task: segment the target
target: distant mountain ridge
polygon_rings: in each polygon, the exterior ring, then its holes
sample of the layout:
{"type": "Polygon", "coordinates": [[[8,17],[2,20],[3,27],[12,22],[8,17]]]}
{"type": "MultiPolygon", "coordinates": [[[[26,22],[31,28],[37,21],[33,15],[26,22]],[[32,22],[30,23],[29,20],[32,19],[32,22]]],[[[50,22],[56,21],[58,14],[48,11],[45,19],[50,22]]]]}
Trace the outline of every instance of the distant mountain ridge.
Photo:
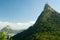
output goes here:
{"type": "Polygon", "coordinates": [[[59,13],[52,8],[47,4],[46,3],[44,9],[41,14],[38,18],[35,24],[28,29],[20,33],[19,33],[16,35],[10,38],[13,40],[60,40],[60,13],[59,13]]]}
{"type": "Polygon", "coordinates": [[[10,25],[8,25],[2,29],[1,28],[1,32],[2,32],[8,35],[12,36],[17,34],[18,33],[24,31],[22,30],[16,30],[12,29],[10,25]]]}

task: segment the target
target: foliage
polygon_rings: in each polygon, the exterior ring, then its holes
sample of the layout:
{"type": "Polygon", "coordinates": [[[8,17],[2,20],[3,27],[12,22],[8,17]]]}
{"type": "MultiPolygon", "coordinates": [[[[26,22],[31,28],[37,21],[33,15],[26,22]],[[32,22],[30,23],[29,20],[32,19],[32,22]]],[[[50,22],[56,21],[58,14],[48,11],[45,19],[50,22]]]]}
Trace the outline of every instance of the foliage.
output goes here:
{"type": "Polygon", "coordinates": [[[35,24],[28,29],[12,37],[10,37],[14,40],[60,40],[60,14],[53,9],[47,4],[46,4],[44,9],[40,16],[38,18],[35,24]]]}
{"type": "Polygon", "coordinates": [[[0,40],[7,40],[7,35],[6,35],[2,32],[0,32],[0,40]]]}

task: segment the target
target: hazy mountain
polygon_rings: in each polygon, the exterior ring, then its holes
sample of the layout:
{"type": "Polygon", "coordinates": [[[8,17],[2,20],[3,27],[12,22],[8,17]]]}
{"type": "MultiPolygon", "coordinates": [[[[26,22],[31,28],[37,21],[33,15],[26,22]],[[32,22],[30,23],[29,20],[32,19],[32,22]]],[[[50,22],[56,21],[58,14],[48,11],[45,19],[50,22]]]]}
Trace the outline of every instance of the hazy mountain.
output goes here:
{"type": "Polygon", "coordinates": [[[17,34],[18,33],[24,31],[22,30],[16,30],[12,29],[10,25],[8,25],[2,29],[1,28],[1,32],[2,32],[8,35],[12,36],[17,34]]]}
{"type": "Polygon", "coordinates": [[[14,40],[60,40],[60,13],[57,12],[47,4],[46,3],[44,9],[41,14],[38,18],[35,24],[28,29],[12,37],[10,37],[14,40]]]}

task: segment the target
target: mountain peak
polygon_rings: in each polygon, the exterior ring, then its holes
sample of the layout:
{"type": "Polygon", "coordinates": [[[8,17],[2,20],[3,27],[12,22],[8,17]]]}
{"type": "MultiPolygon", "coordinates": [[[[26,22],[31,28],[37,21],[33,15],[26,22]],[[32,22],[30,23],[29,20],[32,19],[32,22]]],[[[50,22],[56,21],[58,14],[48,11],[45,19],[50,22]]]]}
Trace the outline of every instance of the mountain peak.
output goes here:
{"type": "Polygon", "coordinates": [[[50,5],[49,4],[45,4],[45,6],[50,7],[50,5]]]}
{"type": "Polygon", "coordinates": [[[45,5],[44,9],[49,8],[51,8],[49,4],[45,4],[45,5]]]}
{"type": "Polygon", "coordinates": [[[6,26],[7,29],[11,29],[11,26],[9,25],[6,26]]]}
{"type": "Polygon", "coordinates": [[[44,10],[53,11],[55,10],[52,8],[51,7],[49,4],[45,4],[44,10]]]}
{"type": "Polygon", "coordinates": [[[60,40],[60,14],[57,12],[47,4],[46,3],[44,9],[41,14],[38,18],[34,25],[32,26],[28,29],[12,37],[10,37],[14,40],[20,40],[18,39],[23,40],[53,40],[57,39],[60,40]]]}

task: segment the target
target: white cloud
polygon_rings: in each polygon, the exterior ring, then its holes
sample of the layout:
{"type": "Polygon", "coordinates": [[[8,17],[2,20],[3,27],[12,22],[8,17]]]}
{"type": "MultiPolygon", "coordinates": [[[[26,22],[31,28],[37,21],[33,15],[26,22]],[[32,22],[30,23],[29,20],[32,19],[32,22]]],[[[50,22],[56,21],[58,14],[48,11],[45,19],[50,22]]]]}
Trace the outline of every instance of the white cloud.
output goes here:
{"type": "Polygon", "coordinates": [[[1,29],[7,26],[8,25],[10,25],[12,29],[26,29],[35,23],[35,21],[26,22],[22,23],[21,22],[17,23],[13,23],[0,21],[0,29],[1,29]]]}

